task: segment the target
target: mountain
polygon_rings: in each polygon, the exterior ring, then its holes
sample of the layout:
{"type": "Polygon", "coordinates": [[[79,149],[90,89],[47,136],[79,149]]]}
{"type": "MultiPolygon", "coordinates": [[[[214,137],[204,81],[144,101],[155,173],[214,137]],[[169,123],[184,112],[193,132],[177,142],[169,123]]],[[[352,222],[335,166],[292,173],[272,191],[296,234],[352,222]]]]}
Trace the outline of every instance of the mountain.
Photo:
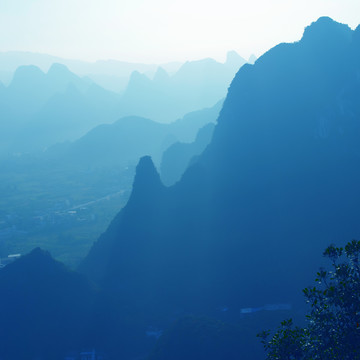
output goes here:
{"type": "Polygon", "coordinates": [[[10,85],[1,92],[0,101],[1,106],[0,113],[2,120],[0,125],[1,129],[1,136],[4,146],[3,153],[39,151],[57,142],[68,140],[74,140],[101,123],[112,122],[117,119],[119,111],[116,107],[120,97],[114,93],[105,90],[85,78],[81,78],[71,72],[63,64],[53,64],[45,75],[37,66],[22,66],[17,69],[10,85]]]}
{"type": "Polygon", "coordinates": [[[95,298],[95,291],[84,277],[74,272],[67,270],[64,265],[52,259],[49,253],[38,248],[0,270],[0,285],[1,289],[0,304],[1,323],[0,330],[0,355],[2,359],[63,359],[69,349],[79,350],[83,347],[90,346],[88,342],[91,337],[91,316],[95,298]]]}
{"type": "MultiPolygon", "coordinates": [[[[297,312],[304,306],[299,290],[311,282],[323,248],[339,239],[359,238],[359,185],[360,89],[360,26],[354,32],[347,26],[322,17],[306,28],[301,41],[291,44],[280,44],[266,53],[252,65],[245,65],[239,70],[231,84],[217,123],[211,143],[173,187],[163,186],[150,158],[144,158],[139,162],[130,199],[96,243],[79,269],[121,299],[128,309],[139,309],[144,322],[164,329],[175,319],[186,313],[219,316],[224,306],[233,322],[239,319],[242,308],[257,307],[266,304],[289,303],[297,312]]],[[[241,356],[251,358],[253,349],[245,344],[241,356]]],[[[263,326],[259,320],[258,330],[263,326]]]]}
{"type": "Polygon", "coordinates": [[[44,153],[44,157],[55,158],[59,165],[63,164],[67,167],[72,166],[76,169],[85,168],[107,168],[135,166],[141,156],[150,155],[158,165],[163,152],[172,144],[177,141],[189,142],[193,141],[199,128],[206,124],[215,122],[221,109],[222,102],[218,102],[215,106],[188,114],[183,118],[169,124],[163,124],[147,119],[135,116],[122,118],[112,124],[99,125],[74,142],[55,146],[44,153]]]}
{"type": "Polygon", "coordinates": [[[177,72],[171,76],[160,66],[152,80],[145,75],[135,71],[131,76],[127,87],[123,94],[120,102],[120,106],[124,115],[135,115],[153,119],[162,122],[168,123],[182,117],[187,113],[203,108],[211,106],[225,96],[228,87],[232,79],[239,68],[247,62],[235,52],[230,52],[224,65],[210,58],[196,61],[190,61],[183,64],[177,72]]]}
{"type": "Polygon", "coordinates": [[[101,88],[97,84],[92,84],[83,94],[75,85],[70,84],[64,92],[56,94],[46,102],[42,109],[38,111],[18,133],[12,145],[16,149],[21,152],[32,152],[42,150],[52,145],[66,141],[73,141],[79,138],[98,125],[104,123],[111,123],[118,118],[118,111],[116,107],[118,99],[117,95],[101,88]]]}
{"type": "Polygon", "coordinates": [[[257,59],[257,57],[253,54],[249,57],[248,62],[250,64],[254,64],[257,59]]]}
{"type": "Polygon", "coordinates": [[[58,93],[63,93],[71,83],[80,91],[84,92],[92,84],[87,81],[79,78],[66,69],[63,65],[58,64],[54,64],[46,74],[37,67],[32,65],[19,67],[16,71],[12,80],[0,99],[2,119],[2,123],[13,121],[20,123],[25,123],[38,111],[42,108],[51,97],[58,93]]]}
{"type": "Polygon", "coordinates": [[[100,124],[111,123],[122,117],[129,116],[143,117],[166,123],[170,123],[193,111],[212,106],[224,96],[228,85],[237,69],[244,61],[240,56],[232,54],[232,61],[222,64],[210,59],[187,63],[174,75],[170,76],[163,67],[159,67],[153,79],[149,79],[145,74],[135,71],[131,75],[126,91],[121,95],[108,91],[93,83],[89,77],[79,78],[64,65],[58,63],[52,64],[47,73],[34,65],[22,66],[17,69],[9,86],[0,92],[1,140],[0,155],[5,156],[15,153],[19,154],[39,152],[56,143],[78,139],[92,128],[100,124]]]}
{"type": "MultiPolygon", "coordinates": [[[[80,76],[86,76],[90,78],[99,85],[108,90],[118,92],[124,90],[130,76],[133,71],[137,71],[142,73],[146,73],[153,77],[159,64],[152,64],[132,63],[123,61],[111,60],[99,60],[95,62],[89,62],[67,59],[62,58],[45,54],[16,51],[10,51],[8,52],[0,52],[0,80],[6,80],[5,83],[10,81],[12,75],[18,67],[26,65],[32,65],[40,68],[43,72],[47,72],[51,66],[55,63],[63,64],[73,72],[80,76]]],[[[161,66],[171,73],[176,72],[181,65],[181,63],[174,62],[172,63],[161,64],[161,66]]]]}
{"type": "MultiPolygon", "coordinates": [[[[15,252],[25,253],[38,246],[50,251],[55,258],[74,268],[87,254],[92,244],[107,227],[114,216],[126,203],[133,183],[135,167],[141,156],[151,155],[159,167],[163,151],[176,141],[190,142],[194,140],[199,129],[206,124],[215,122],[222,106],[222,101],[211,108],[197,111],[189,114],[171,124],[161,124],[151,120],[137,117],[122,118],[111,124],[105,124],[95,127],[77,140],[60,143],[49,147],[44,151],[31,154],[17,154],[0,160],[0,236],[3,240],[0,244],[0,256],[15,252]]],[[[18,143],[16,148],[30,148],[74,136],[75,132],[85,131],[96,116],[105,116],[111,107],[106,101],[111,100],[105,91],[93,84],[88,91],[93,91],[92,102],[86,102],[84,96],[74,88],[70,88],[65,94],[56,96],[48,109],[49,117],[44,116],[44,121],[17,134],[18,143]],[[86,109],[93,110],[87,116],[83,115],[86,109]],[[103,102],[103,107],[94,108],[96,104],[103,102]]]]}
{"type": "Polygon", "coordinates": [[[176,183],[181,177],[194,157],[201,154],[209,143],[210,143],[215,126],[215,124],[211,123],[206,125],[198,131],[198,133],[194,142],[190,143],[177,142],[172,145],[163,153],[162,157],[160,170],[162,182],[167,186],[170,186],[176,183]]]}

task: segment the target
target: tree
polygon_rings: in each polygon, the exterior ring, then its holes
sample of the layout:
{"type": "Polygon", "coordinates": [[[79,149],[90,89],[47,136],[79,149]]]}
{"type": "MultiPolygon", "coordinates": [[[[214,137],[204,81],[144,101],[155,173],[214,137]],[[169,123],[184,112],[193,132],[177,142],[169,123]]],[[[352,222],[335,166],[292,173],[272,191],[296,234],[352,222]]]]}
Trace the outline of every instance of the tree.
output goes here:
{"type": "Polygon", "coordinates": [[[360,241],[353,240],[346,245],[344,249],[333,246],[328,246],[323,255],[331,261],[330,270],[320,269],[316,279],[317,285],[311,288],[305,288],[303,292],[307,302],[310,304],[311,310],[307,318],[307,324],[305,328],[295,327],[291,319],[283,321],[275,333],[270,338],[270,331],[265,331],[258,335],[262,340],[268,360],[313,360],[317,359],[326,360],[351,360],[360,359],[360,269],[359,265],[360,249],[360,241]]]}

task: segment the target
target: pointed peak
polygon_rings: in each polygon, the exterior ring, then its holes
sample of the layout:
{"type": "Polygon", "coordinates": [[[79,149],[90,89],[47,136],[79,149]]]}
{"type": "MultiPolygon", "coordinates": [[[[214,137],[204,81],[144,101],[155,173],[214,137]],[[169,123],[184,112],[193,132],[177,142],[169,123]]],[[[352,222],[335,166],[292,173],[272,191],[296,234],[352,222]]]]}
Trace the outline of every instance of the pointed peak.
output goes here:
{"type": "Polygon", "coordinates": [[[152,179],[159,178],[159,175],[152,160],[151,156],[144,156],[142,157],[141,157],[138,164],[136,168],[136,177],[141,177],[145,175],[148,179],[152,179]]]}
{"type": "Polygon", "coordinates": [[[47,263],[56,263],[56,262],[48,251],[44,250],[39,247],[35,248],[29,253],[21,257],[22,261],[27,261],[40,263],[42,264],[46,262],[47,263]]]}
{"type": "Polygon", "coordinates": [[[238,63],[245,62],[245,58],[244,60],[236,51],[232,50],[230,51],[228,51],[226,57],[226,63],[238,63]]]}
{"type": "Polygon", "coordinates": [[[39,247],[32,249],[28,254],[27,254],[21,257],[22,260],[26,259],[30,261],[45,262],[56,262],[56,261],[51,255],[49,251],[44,250],[39,247]]]}
{"type": "Polygon", "coordinates": [[[155,74],[153,81],[158,83],[160,82],[162,83],[166,81],[170,78],[168,73],[167,73],[165,69],[160,66],[159,66],[155,74]]]}
{"type": "Polygon", "coordinates": [[[254,64],[256,62],[257,58],[254,54],[251,54],[248,60],[249,65],[250,64],[254,64]]]}
{"type": "Polygon", "coordinates": [[[133,71],[130,76],[126,91],[126,92],[130,91],[137,91],[145,86],[149,86],[147,85],[151,83],[151,81],[146,75],[141,73],[137,71],[133,71]]]}
{"type": "Polygon", "coordinates": [[[71,73],[69,69],[64,65],[60,63],[53,63],[49,69],[47,73],[47,75],[54,76],[62,76],[71,73]]]}
{"type": "Polygon", "coordinates": [[[6,271],[15,272],[19,269],[26,271],[32,272],[43,271],[44,269],[47,271],[52,268],[56,268],[60,266],[61,269],[64,265],[60,263],[53,258],[49,252],[38,247],[33,249],[30,253],[23,255],[17,255],[13,258],[17,259],[6,267],[6,271]]]}
{"type": "Polygon", "coordinates": [[[155,190],[159,189],[163,187],[163,185],[160,179],[160,176],[156,169],[154,164],[150,156],[145,156],[140,159],[138,164],[136,168],[136,173],[133,185],[133,193],[150,194],[155,190]]]}

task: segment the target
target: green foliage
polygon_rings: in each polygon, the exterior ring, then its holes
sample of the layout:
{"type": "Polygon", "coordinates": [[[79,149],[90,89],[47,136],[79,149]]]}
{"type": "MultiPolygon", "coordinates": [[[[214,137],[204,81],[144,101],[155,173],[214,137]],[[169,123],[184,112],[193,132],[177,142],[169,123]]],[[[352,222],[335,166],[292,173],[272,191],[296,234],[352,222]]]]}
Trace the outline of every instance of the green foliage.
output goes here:
{"type": "Polygon", "coordinates": [[[353,240],[346,245],[344,249],[331,245],[325,250],[324,254],[331,262],[330,270],[320,269],[316,279],[317,285],[303,290],[306,301],[310,304],[311,310],[307,317],[307,324],[305,328],[294,327],[291,319],[282,322],[280,326],[271,338],[269,330],[258,334],[267,353],[267,359],[287,360],[294,359],[298,360],[329,359],[350,360],[360,359],[360,269],[359,265],[360,247],[360,241],[353,240]]]}

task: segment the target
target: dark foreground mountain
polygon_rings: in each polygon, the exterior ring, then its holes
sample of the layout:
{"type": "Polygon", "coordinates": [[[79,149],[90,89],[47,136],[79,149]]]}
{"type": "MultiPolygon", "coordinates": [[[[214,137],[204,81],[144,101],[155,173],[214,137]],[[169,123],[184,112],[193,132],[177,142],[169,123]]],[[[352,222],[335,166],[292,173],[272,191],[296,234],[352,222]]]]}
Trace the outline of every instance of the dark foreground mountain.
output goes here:
{"type": "MultiPolygon", "coordinates": [[[[48,71],[52,64],[57,63],[63,64],[73,72],[80,76],[85,76],[92,79],[94,82],[108,90],[118,92],[126,87],[129,77],[133,71],[138,71],[142,73],[147,73],[153,75],[156,71],[159,65],[155,64],[150,64],[132,63],[114,60],[99,60],[93,63],[76,60],[65,59],[45,54],[16,51],[11,51],[7,52],[0,52],[0,80],[7,80],[3,83],[9,83],[13,74],[18,67],[25,65],[34,65],[38,67],[43,71],[48,71]]],[[[182,65],[175,62],[160,65],[167,70],[174,72],[182,65]]]]}
{"type": "MultiPolygon", "coordinates": [[[[226,322],[225,311],[220,319],[216,319],[207,317],[187,316],[182,317],[174,322],[167,330],[162,333],[147,360],[200,360],[243,359],[244,350],[244,346],[252,347],[252,351],[250,359],[262,359],[264,358],[262,349],[257,349],[257,342],[256,329],[260,321],[265,328],[270,327],[279,315],[274,313],[274,311],[268,311],[265,313],[254,313],[249,316],[241,318],[238,322],[234,323],[226,322]]],[[[287,316],[288,314],[284,311],[280,315],[287,316]]]]}
{"type": "Polygon", "coordinates": [[[92,329],[92,317],[95,300],[95,291],[89,284],[85,277],[66,269],[64,265],[52,259],[49,254],[37,248],[29,254],[0,270],[1,295],[0,300],[0,339],[1,359],[62,359],[68,350],[79,350],[83,347],[90,346],[89,342],[92,329]]]}
{"type": "Polygon", "coordinates": [[[234,360],[241,358],[241,343],[239,339],[243,338],[245,333],[245,329],[213,319],[203,318],[186,317],[178,320],[159,340],[155,348],[148,359],[151,360],[181,360],[185,359],[190,360],[217,360],[221,359],[234,360]]]}
{"type": "MultiPolygon", "coordinates": [[[[175,318],[185,313],[214,314],[226,305],[233,320],[238,318],[241,308],[276,303],[290,303],[295,310],[303,305],[298,289],[307,285],[311,280],[323,248],[334,240],[360,237],[359,210],[360,195],[358,188],[359,181],[360,93],[359,73],[360,45],[360,27],[355,31],[328,18],[321,18],[305,30],[302,41],[292,44],[282,44],[269,51],[253,65],[243,65],[233,81],[219,118],[212,142],[196,163],[191,166],[177,184],[169,188],[164,187],[150,159],[146,157],[140,161],[129,202],[94,246],[81,267],[82,271],[121,299],[124,307],[141,309],[144,323],[165,327],[175,318]]],[[[252,350],[245,346],[243,356],[250,356],[252,350]]]]}

